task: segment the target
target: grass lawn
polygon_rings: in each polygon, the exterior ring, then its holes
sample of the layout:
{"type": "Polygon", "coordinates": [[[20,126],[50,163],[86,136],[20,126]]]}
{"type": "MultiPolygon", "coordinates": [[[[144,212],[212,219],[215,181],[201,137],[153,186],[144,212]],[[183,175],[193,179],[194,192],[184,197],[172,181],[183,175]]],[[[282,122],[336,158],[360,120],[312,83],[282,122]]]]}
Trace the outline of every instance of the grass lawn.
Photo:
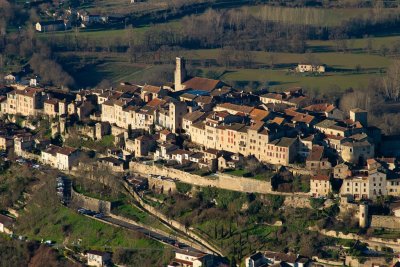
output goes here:
{"type": "Polygon", "coordinates": [[[335,73],[327,73],[321,76],[288,75],[286,71],[282,70],[251,69],[240,69],[229,72],[221,77],[221,79],[231,83],[235,81],[258,81],[263,82],[268,81],[272,88],[285,88],[299,86],[306,88],[312,89],[316,88],[326,92],[335,86],[339,86],[342,90],[351,87],[361,88],[367,84],[369,79],[374,76],[378,76],[378,74],[357,74],[335,73]]]}
{"type": "Polygon", "coordinates": [[[108,148],[113,148],[114,146],[113,141],[115,136],[109,135],[105,136],[103,136],[103,138],[99,141],[95,141],[91,139],[85,140],[81,138],[77,137],[70,138],[66,139],[65,144],[68,146],[74,147],[76,148],[85,147],[89,149],[100,150],[105,150],[108,148]]]}
{"type": "Polygon", "coordinates": [[[373,235],[374,237],[390,239],[398,239],[400,236],[400,231],[398,230],[391,230],[379,229],[375,229],[373,233],[373,235]]]}
{"type": "MultiPolygon", "coordinates": [[[[384,45],[389,48],[395,42],[400,41],[400,36],[372,36],[370,37],[372,44],[372,50],[376,52],[379,51],[380,47],[384,45]]],[[[319,51],[335,51],[335,42],[331,40],[325,40],[327,41],[319,40],[308,40],[307,43],[307,47],[311,50],[316,52],[319,51]]],[[[366,46],[369,38],[361,38],[359,39],[346,39],[348,46],[349,50],[352,50],[356,52],[361,52],[366,46]]]]}
{"type": "MultiPolygon", "coordinates": [[[[66,40],[70,41],[75,39],[82,42],[95,41],[99,44],[111,44],[117,41],[122,42],[120,41],[125,40],[129,37],[136,39],[141,39],[146,31],[150,29],[151,25],[147,25],[149,26],[144,26],[132,28],[110,28],[82,29],[80,28],[76,29],[72,29],[65,31],[50,32],[40,33],[36,33],[38,38],[43,39],[50,39],[60,41],[66,40]]],[[[181,27],[180,20],[172,20],[165,23],[160,23],[156,25],[174,28],[181,27]]]]}
{"type": "MultiPolygon", "coordinates": [[[[231,68],[227,69],[219,67],[202,68],[204,74],[211,70],[222,74],[219,78],[231,84],[236,81],[245,82],[258,81],[262,83],[268,82],[271,87],[276,88],[284,88],[296,86],[302,86],[306,88],[317,88],[323,90],[328,90],[336,85],[343,89],[361,87],[365,86],[370,78],[378,76],[392,63],[391,59],[383,56],[354,53],[339,53],[335,52],[319,53],[312,53],[312,56],[323,64],[327,65],[330,71],[322,75],[313,75],[288,73],[288,70],[295,67],[300,62],[307,61],[309,54],[289,53],[273,53],[254,51],[255,66],[271,65],[271,55],[274,59],[274,69],[268,68],[241,69],[231,68]],[[358,64],[361,68],[358,73],[356,70],[358,64]]],[[[205,50],[181,51],[186,58],[195,60],[204,59],[217,59],[220,52],[218,48],[205,50]]]]}
{"type": "MultiPolygon", "coordinates": [[[[385,68],[391,64],[392,60],[383,56],[375,55],[361,54],[351,53],[321,52],[319,53],[312,53],[313,57],[319,60],[322,64],[326,64],[329,68],[333,68],[343,70],[354,70],[359,63],[364,70],[373,70],[385,68]]],[[[271,63],[270,57],[273,56],[275,68],[280,68],[287,69],[295,66],[300,62],[307,61],[308,53],[273,53],[269,52],[255,51],[253,53],[255,60],[255,64],[265,64],[270,65],[271,63]]],[[[198,50],[182,51],[182,54],[189,59],[217,59],[220,52],[220,49],[204,49],[198,50]]]]}
{"type": "Polygon", "coordinates": [[[165,226],[156,219],[150,215],[144,212],[138,208],[128,203],[124,203],[123,205],[119,205],[117,208],[113,209],[112,213],[114,213],[120,216],[125,217],[134,221],[136,221],[164,231],[168,233],[172,230],[165,226]]]}
{"type": "Polygon", "coordinates": [[[222,221],[217,219],[214,220],[210,219],[202,223],[194,225],[194,229],[198,229],[199,232],[207,235],[209,240],[220,247],[228,254],[232,253],[240,247],[245,254],[250,254],[252,250],[272,248],[269,242],[273,242],[274,234],[278,229],[278,227],[265,225],[255,225],[253,224],[243,229],[238,229],[234,223],[232,224],[231,233],[230,232],[229,223],[222,224],[222,221]],[[240,238],[242,241],[242,246],[239,245],[240,238]],[[221,234],[221,229],[224,229],[222,237],[221,234]],[[214,237],[216,233],[218,237],[214,237]]]}
{"type": "Polygon", "coordinates": [[[32,212],[42,213],[43,217],[39,220],[33,219],[30,223],[30,228],[24,229],[24,233],[30,238],[41,240],[42,239],[55,241],[58,243],[64,243],[71,244],[81,238],[81,247],[102,249],[104,246],[111,247],[149,248],[163,248],[162,244],[152,240],[142,237],[135,233],[99,222],[79,214],[63,206],[57,204],[56,208],[53,208],[51,213],[44,208],[40,209],[36,207],[30,206],[26,215],[22,213],[22,218],[18,219],[26,220],[25,216],[32,212]],[[66,230],[67,226],[70,229],[66,230]]]}
{"type": "Polygon", "coordinates": [[[237,170],[232,170],[224,172],[224,173],[235,176],[242,177],[250,172],[246,171],[248,170],[242,169],[235,169],[237,170]]]}
{"type": "Polygon", "coordinates": [[[118,247],[137,249],[143,248],[148,249],[163,249],[163,245],[153,240],[147,238],[139,233],[130,231],[103,223],[79,214],[76,212],[60,204],[55,191],[55,177],[46,176],[42,178],[45,183],[40,189],[35,192],[25,209],[20,214],[17,220],[15,232],[16,234],[28,236],[29,239],[42,240],[52,240],[59,244],[77,244],[78,239],[81,239],[80,246],[84,248],[101,249],[108,247],[114,249],[118,247]]]}
{"type": "Polygon", "coordinates": [[[271,178],[274,174],[272,171],[265,171],[262,173],[253,176],[245,175],[250,173],[247,170],[243,169],[237,169],[235,170],[227,171],[224,173],[231,175],[241,177],[248,177],[249,179],[264,180],[270,180],[271,178]]]}

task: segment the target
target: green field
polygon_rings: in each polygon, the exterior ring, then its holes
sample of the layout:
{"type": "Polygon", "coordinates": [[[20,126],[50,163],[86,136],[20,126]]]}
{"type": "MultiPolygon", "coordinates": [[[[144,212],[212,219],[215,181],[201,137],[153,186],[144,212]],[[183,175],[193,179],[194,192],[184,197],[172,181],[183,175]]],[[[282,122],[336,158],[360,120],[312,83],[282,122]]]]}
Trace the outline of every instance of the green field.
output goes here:
{"type": "MultiPolygon", "coordinates": [[[[201,75],[212,78],[218,78],[233,85],[238,83],[257,82],[263,84],[267,82],[271,88],[283,88],[295,86],[302,86],[309,89],[319,89],[326,92],[337,86],[342,90],[349,88],[361,88],[366,86],[370,78],[382,75],[391,63],[398,52],[390,53],[398,42],[400,50],[400,36],[372,36],[364,39],[351,39],[340,41],[329,40],[325,41],[315,40],[306,41],[306,53],[273,53],[261,51],[252,51],[253,62],[251,67],[241,68],[231,67],[223,67],[213,64],[206,66],[205,61],[220,63],[220,49],[176,50],[169,52],[169,57],[183,56],[189,60],[196,60],[201,63],[190,67],[202,71],[201,75]],[[292,69],[300,62],[310,62],[311,60],[328,66],[328,72],[321,76],[290,74],[288,69],[292,69]],[[211,72],[218,73],[220,77],[211,77],[206,74],[211,72]]],[[[66,71],[72,75],[76,82],[76,87],[93,87],[105,80],[105,86],[126,81],[137,83],[155,83],[156,78],[161,76],[161,67],[152,65],[147,60],[139,59],[139,63],[130,63],[127,53],[108,52],[77,52],[75,53],[59,53],[59,59],[66,71]]],[[[359,16],[373,18],[399,13],[399,9],[391,8],[380,9],[366,8],[334,8],[330,9],[316,8],[293,8],[275,7],[264,5],[240,7],[232,9],[242,12],[248,12],[263,19],[274,20],[289,23],[335,26],[348,19],[359,16]]],[[[140,43],[145,33],[155,25],[159,31],[170,28],[176,29],[183,27],[182,19],[178,18],[162,23],[135,28],[117,29],[83,29],[52,33],[38,33],[39,37],[61,45],[65,43],[73,44],[77,42],[91,46],[101,47],[103,51],[112,50],[113,44],[128,44],[129,40],[140,43]]],[[[134,12],[167,9],[169,5],[151,1],[132,5],[127,1],[118,0],[112,3],[104,0],[97,0],[90,3],[92,11],[100,10],[105,8],[110,10],[125,8],[125,12],[134,12]]],[[[168,61],[166,56],[160,56],[166,65],[174,63],[168,61]]],[[[149,52],[145,57],[156,57],[155,52],[149,52]]],[[[172,71],[173,65],[169,65],[171,76],[167,79],[172,79],[172,71]]],[[[233,61],[238,60],[234,54],[233,61]]],[[[160,78],[159,82],[166,81],[160,78]]]]}
{"type": "MultiPolygon", "coordinates": [[[[322,64],[326,64],[329,71],[321,75],[298,74],[288,71],[293,68],[300,62],[307,62],[308,58],[310,54],[284,53],[272,53],[256,51],[253,52],[254,62],[254,68],[249,69],[239,68],[224,68],[220,67],[202,68],[204,74],[211,70],[221,74],[219,78],[231,84],[236,81],[245,82],[257,81],[265,85],[267,81],[272,88],[284,88],[296,86],[302,86],[306,88],[318,88],[325,91],[337,85],[343,90],[350,87],[355,88],[361,88],[367,85],[370,78],[380,76],[392,62],[390,58],[377,55],[372,55],[356,53],[340,53],[336,52],[318,53],[312,53],[312,57],[317,60],[322,64]],[[270,68],[272,55],[274,68],[270,68]],[[260,68],[256,66],[267,66],[260,68]]],[[[218,49],[183,51],[182,54],[189,59],[201,60],[208,59],[218,60],[218,56],[220,52],[218,49]]]]}
{"type": "MultiPolygon", "coordinates": [[[[161,249],[163,246],[159,243],[138,235],[132,232],[114,227],[94,220],[78,214],[65,207],[58,207],[54,212],[48,214],[39,221],[32,221],[31,228],[24,232],[29,238],[49,240],[55,241],[58,243],[64,243],[68,244],[77,243],[79,238],[81,241],[79,242],[82,247],[101,249],[105,247],[154,248],[161,249]],[[65,230],[62,229],[68,225],[70,228],[69,232],[66,237],[65,230]]],[[[43,213],[43,211],[35,210],[39,212],[43,213]]]]}
{"type": "Polygon", "coordinates": [[[301,86],[308,89],[319,89],[325,92],[332,89],[337,91],[336,85],[344,90],[350,87],[361,88],[367,85],[368,81],[371,77],[376,76],[376,74],[343,74],[329,73],[319,76],[309,76],[297,74],[287,74],[287,72],[282,70],[245,69],[243,69],[227,73],[220,78],[226,82],[245,81],[252,82],[250,81],[268,82],[271,88],[286,88],[298,86],[301,86]]]}

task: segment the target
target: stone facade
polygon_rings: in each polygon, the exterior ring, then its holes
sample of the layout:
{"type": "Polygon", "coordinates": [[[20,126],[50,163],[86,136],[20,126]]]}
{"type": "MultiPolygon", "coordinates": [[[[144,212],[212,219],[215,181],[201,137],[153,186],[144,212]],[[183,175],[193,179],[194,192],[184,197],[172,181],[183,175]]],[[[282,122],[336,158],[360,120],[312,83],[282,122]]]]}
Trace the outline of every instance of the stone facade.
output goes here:
{"type": "Polygon", "coordinates": [[[106,214],[110,213],[113,206],[113,203],[108,201],[101,200],[94,198],[89,197],[79,193],[72,189],[71,190],[71,200],[74,205],[90,210],[97,212],[101,212],[106,214]]]}
{"type": "Polygon", "coordinates": [[[400,229],[400,219],[399,217],[389,216],[383,216],[373,215],[371,219],[371,227],[380,228],[399,229],[400,229]]]}

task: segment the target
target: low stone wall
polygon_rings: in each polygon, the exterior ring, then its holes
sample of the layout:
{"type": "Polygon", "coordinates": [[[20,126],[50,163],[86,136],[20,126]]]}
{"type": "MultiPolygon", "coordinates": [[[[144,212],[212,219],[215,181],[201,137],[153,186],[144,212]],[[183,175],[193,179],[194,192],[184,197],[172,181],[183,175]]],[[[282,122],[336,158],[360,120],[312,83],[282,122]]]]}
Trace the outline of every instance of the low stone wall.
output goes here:
{"type": "Polygon", "coordinates": [[[389,216],[383,216],[373,215],[371,219],[371,227],[380,228],[399,229],[400,229],[400,219],[399,217],[389,216]]]}
{"type": "Polygon", "coordinates": [[[395,252],[400,252],[400,239],[387,239],[371,237],[367,239],[360,236],[356,234],[348,233],[350,234],[345,234],[341,232],[337,232],[332,230],[318,229],[318,227],[309,227],[309,230],[314,231],[316,231],[323,235],[338,238],[344,239],[359,240],[362,242],[368,243],[370,246],[375,248],[379,250],[383,248],[384,247],[388,247],[392,248],[395,252]]]}
{"type": "Polygon", "coordinates": [[[97,212],[101,212],[105,214],[109,214],[110,213],[113,206],[113,203],[109,201],[101,200],[94,198],[89,197],[84,195],[77,192],[71,188],[71,201],[73,205],[80,207],[97,212]]]}
{"type": "Polygon", "coordinates": [[[270,181],[263,181],[250,178],[234,176],[222,173],[218,173],[217,175],[204,177],[186,172],[175,169],[153,164],[149,165],[137,162],[130,162],[129,167],[130,171],[139,173],[145,175],[150,175],[148,174],[165,176],[186,183],[203,187],[215,187],[228,190],[250,193],[271,194],[286,196],[291,196],[301,198],[309,198],[311,194],[301,192],[289,193],[273,191],[272,186],[270,181]]]}
{"type": "Polygon", "coordinates": [[[380,257],[366,258],[366,260],[365,261],[361,261],[358,258],[350,256],[346,256],[345,261],[345,265],[347,266],[356,267],[375,266],[389,266],[388,261],[387,263],[385,257],[380,257]]]}
{"type": "Polygon", "coordinates": [[[26,159],[40,161],[41,157],[42,156],[32,153],[28,152],[24,150],[23,150],[21,151],[17,154],[17,155],[21,157],[26,159]]]}
{"type": "Polygon", "coordinates": [[[218,176],[207,177],[203,177],[198,175],[194,175],[189,173],[174,169],[156,165],[147,165],[140,163],[134,162],[130,162],[130,170],[136,172],[144,174],[149,174],[165,176],[173,179],[177,179],[183,182],[204,187],[216,187],[229,190],[245,192],[259,193],[263,194],[267,194],[272,192],[272,187],[270,182],[266,181],[262,181],[250,178],[238,177],[225,174],[218,174],[218,176]]]}
{"type": "Polygon", "coordinates": [[[312,257],[312,260],[316,261],[318,263],[334,266],[343,266],[343,261],[337,261],[325,259],[321,259],[316,256],[312,257]]]}
{"type": "Polygon", "coordinates": [[[169,178],[165,179],[158,178],[150,176],[148,178],[149,187],[150,189],[159,191],[161,190],[165,193],[171,192],[176,192],[176,190],[177,190],[175,181],[169,178]]]}
{"type": "Polygon", "coordinates": [[[289,196],[285,197],[284,205],[289,207],[298,208],[311,208],[310,200],[311,199],[302,197],[294,196],[289,196]]]}

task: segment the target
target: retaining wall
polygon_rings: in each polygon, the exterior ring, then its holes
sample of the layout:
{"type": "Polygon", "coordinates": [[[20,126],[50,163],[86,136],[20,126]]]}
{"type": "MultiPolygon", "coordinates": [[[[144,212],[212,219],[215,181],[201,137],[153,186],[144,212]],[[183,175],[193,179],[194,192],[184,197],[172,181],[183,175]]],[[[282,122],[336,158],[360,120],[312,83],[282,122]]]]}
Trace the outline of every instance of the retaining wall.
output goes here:
{"type": "Polygon", "coordinates": [[[194,175],[189,173],[174,169],[156,165],[147,165],[135,162],[130,162],[130,170],[136,172],[145,174],[149,174],[165,176],[170,178],[177,179],[183,182],[204,187],[216,187],[229,190],[245,192],[253,192],[257,193],[266,194],[271,193],[272,189],[271,183],[267,181],[262,181],[254,179],[241,177],[232,176],[224,174],[218,174],[218,176],[207,177],[203,177],[198,175],[194,175]]]}
{"type": "Polygon", "coordinates": [[[382,228],[396,229],[400,229],[400,219],[399,217],[389,216],[383,216],[373,215],[371,219],[371,227],[382,228]]]}
{"type": "Polygon", "coordinates": [[[186,226],[179,222],[170,218],[169,218],[164,214],[159,211],[154,207],[148,204],[140,197],[138,193],[131,188],[128,184],[125,184],[126,189],[127,189],[139,204],[147,211],[160,219],[165,222],[172,227],[179,230],[179,231],[183,232],[188,236],[194,240],[195,240],[204,246],[208,250],[212,252],[219,253],[217,254],[222,255],[224,254],[213,245],[195,233],[194,234],[194,229],[190,228],[187,228],[186,226]]]}
{"type": "Polygon", "coordinates": [[[110,213],[113,206],[113,203],[109,201],[101,200],[94,198],[89,197],[84,195],[77,192],[71,188],[71,201],[74,205],[97,212],[101,212],[105,214],[109,214],[110,213]]]}

